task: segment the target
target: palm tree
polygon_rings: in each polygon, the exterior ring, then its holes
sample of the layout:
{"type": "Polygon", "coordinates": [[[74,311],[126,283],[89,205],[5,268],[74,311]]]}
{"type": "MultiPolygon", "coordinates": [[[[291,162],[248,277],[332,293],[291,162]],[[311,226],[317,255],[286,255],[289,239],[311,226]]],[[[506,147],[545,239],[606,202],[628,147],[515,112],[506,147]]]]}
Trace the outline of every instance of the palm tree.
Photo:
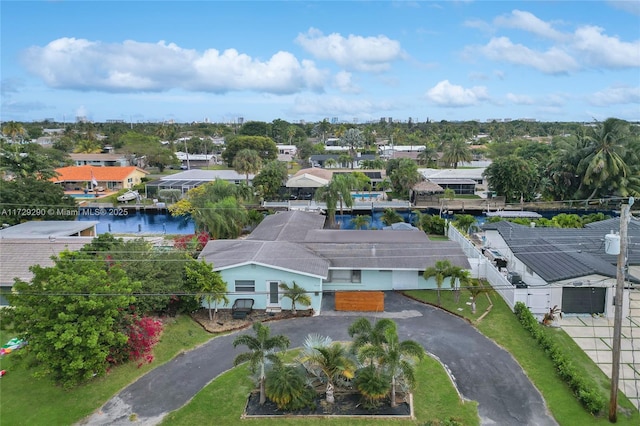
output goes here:
{"type": "Polygon", "coordinates": [[[20,123],[13,121],[8,121],[2,129],[2,133],[10,138],[13,143],[17,142],[22,143],[26,134],[26,130],[20,123]]]}
{"type": "Polygon", "coordinates": [[[346,130],[341,138],[341,142],[343,146],[347,146],[349,149],[349,153],[351,161],[351,168],[353,168],[353,159],[356,155],[357,150],[364,145],[364,136],[362,132],[358,129],[354,128],[349,128],[351,129],[346,130]]]}
{"type": "Polygon", "coordinates": [[[236,197],[230,196],[216,202],[207,201],[202,207],[193,209],[192,216],[197,228],[206,231],[215,239],[237,238],[241,233],[243,227],[247,222],[247,211],[240,203],[236,197]]]}
{"type": "Polygon", "coordinates": [[[367,215],[358,215],[353,218],[352,218],[351,222],[353,225],[355,229],[367,229],[371,221],[371,216],[367,215]]]}
{"type": "Polygon", "coordinates": [[[247,334],[241,335],[236,337],[233,342],[234,348],[240,345],[245,345],[251,351],[237,355],[234,361],[235,366],[244,362],[248,362],[251,370],[259,372],[260,404],[263,405],[266,401],[265,389],[266,367],[269,362],[277,365],[281,364],[281,359],[278,357],[277,350],[285,351],[289,346],[291,341],[287,337],[282,335],[270,336],[270,328],[264,325],[260,322],[255,322],[252,327],[255,333],[255,337],[247,334]]]}
{"type": "Polygon", "coordinates": [[[468,288],[471,284],[471,274],[469,270],[466,270],[458,266],[452,265],[449,269],[450,278],[450,282],[451,288],[454,288],[455,303],[459,303],[460,289],[462,287],[468,288]]]}
{"type": "Polygon", "coordinates": [[[423,165],[428,167],[435,164],[437,160],[437,150],[430,144],[426,144],[424,150],[419,151],[417,158],[419,165],[423,165]]]}
{"type": "Polygon", "coordinates": [[[460,162],[469,162],[473,158],[469,148],[465,140],[460,136],[456,136],[444,144],[443,151],[443,155],[442,159],[445,164],[452,165],[455,170],[460,162]]]}
{"type": "Polygon", "coordinates": [[[290,365],[275,365],[272,369],[267,372],[266,377],[265,392],[267,397],[276,404],[279,409],[284,410],[296,410],[301,409],[312,404],[315,392],[307,383],[305,370],[300,365],[296,366],[290,365]]]}
{"type": "Polygon", "coordinates": [[[592,134],[587,136],[589,144],[587,154],[579,165],[579,170],[583,171],[582,185],[593,189],[587,199],[590,200],[597,195],[609,190],[610,186],[619,187],[619,182],[627,177],[630,172],[629,165],[625,162],[626,148],[628,141],[628,125],[624,120],[609,118],[595,127],[592,134]]]}
{"type": "Polygon", "coordinates": [[[328,158],[324,163],[324,167],[327,168],[333,168],[337,167],[338,163],[336,159],[334,158],[328,158]]]}
{"type": "Polygon", "coordinates": [[[381,221],[387,226],[389,226],[395,223],[403,222],[404,221],[402,217],[398,212],[393,209],[389,208],[385,209],[382,216],[381,217],[381,221]]]}
{"type": "Polygon", "coordinates": [[[285,282],[281,282],[279,286],[284,292],[282,296],[291,299],[291,310],[294,315],[296,314],[296,302],[303,306],[310,306],[312,302],[311,298],[307,293],[306,289],[300,286],[293,280],[291,288],[285,282]]]}
{"type": "Polygon", "coordinates": [[[259,172],[262,166],[262,160],[258,152],[254,150],[248,149],[243,149],[238,152],[234,158],[233,162],[233,166],[234,170],[241,174],[245,174],[246,178],[246,184],[249,185],[249,174],[255,174],[259,172]]]}
{"type": "Polygon", "coordinates": [[[477,298],[480,294],[488,292],[488,288],[485,288],[480,280],[472,280],[469,278],[467,282],[469,292],[471,293],[472,299],[471,305],[472,309],[472,313],[475,314],[476,312],[476,302],[477,298]]]}
{"type": "Polygon", "coordinates": [[[437,302],[439,307],[441,304],[440,290],[441,290],[445,277],[450,276],[451,267],[453,266],[450,261],[446,260],[440,260],[436,261],[435,265],[430,267],[426,268],[423,274],[423,279],[428,280],[434,276],[437,288],[437,302]]]}
{"type": "Polygon", "coordinates": [[[474,224],[476,220],[474,216],[466,214],[462,215],[455,215],[453,224],[462,232],[467,235],[470,227],[474,224]]]}
{"type": "Polygon", "coordinates": [[[335,215],[338,203],[339,201],[342,210],[343,201],[347,207],[351,207],[353,204],[353,199],[351,195],[351,188],[349,185],[349,179],[344,175],[334,175],[333,179],[326,186],[319,188],[316,192],[316,198],[326,203],[328,222],[329,227],[335,227],[335,215]]]}
{"type": "Polygon", "coordinates": [[[334,394],[334,385],[340,378],[353,379],[355,371],[355,364],[344,345],[337,342],[332,342],[330,338],[310,335],[306,339],[302,354],[299,359],[308,371],[322,379],[326,380],[326,403],[335,403],[334,394]]]}
{"type": "Polygon", "coordinates": [[[82,139],[76,142],[76,146],[74,150],[75,153],[99,153],[102,151],[102,147],[98,143],[97,141],[88,139],[82,139]]]}

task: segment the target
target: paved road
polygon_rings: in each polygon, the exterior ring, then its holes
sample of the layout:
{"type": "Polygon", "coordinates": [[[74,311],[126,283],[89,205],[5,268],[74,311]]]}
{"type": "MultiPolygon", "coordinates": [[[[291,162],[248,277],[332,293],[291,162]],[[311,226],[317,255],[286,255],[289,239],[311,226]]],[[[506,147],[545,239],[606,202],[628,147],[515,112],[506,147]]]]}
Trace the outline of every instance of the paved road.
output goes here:
{"type": "MultiPolygon", "coordinates": [[[[465,321],[430,306],[426,306],[395,293],[387,292],[385,296],[385,312],[377,315],[390,317],[396,321],[401,339],[413,339],[420,343],[446,365],[452,374],[459,390],[464,398],[477,401],[482,425],[518,426],[527,425],[544,426],[557,424],[549,413],[540,394],[511,355],[486,338],[465,321]]],[[[109,401],[96,413],[81,423],[91,425],[130,425],[129,415],[136,413],[139,424],[156,425],[168,413],[183,406],[200,390],[219,375],[232,367],[233,359],[244,348],[232,349],[232,342],[237,333],[213,339],[205,344],[151,371],[126,388],[109,401]]],[[[291,347],[301,346],[308,333],[316,333],[328,336],[335,340],[348,340],[347,328],[359,314],[334,312],[323,303],[323,314],[318,316],[271,322],[272,334],[285,334],[291,339],[291,347]]],[[[365,315],[374,321],[376,315],[365,315]]]]}

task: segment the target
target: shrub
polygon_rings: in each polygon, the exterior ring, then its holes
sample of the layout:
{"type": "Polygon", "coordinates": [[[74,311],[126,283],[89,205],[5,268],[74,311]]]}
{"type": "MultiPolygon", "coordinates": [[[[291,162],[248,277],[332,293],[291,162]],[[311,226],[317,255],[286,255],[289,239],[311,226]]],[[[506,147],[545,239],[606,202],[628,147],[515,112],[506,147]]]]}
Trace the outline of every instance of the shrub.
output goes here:
{"type": "Polygon", "coordinates": [[[605,408],[607,398],[597,390],[597,385],[591,380],[586,377],[584,373],[578,370],[564,352],[543,329],[527,307],[521,302],[517,302],[514,307],[514,312],[522,326],[528,331],[551,360],[555,366],[558,376],[565,381],[584,408],[593,414],[597,414],[605,408]]]}
{"type": "MultiPolygon", "coordinates": [[[[162,331],[162,323],[149,317],[138,317],[135,313],[129,316],[124,327],[124,332],[128,338],[126,344],[121,347],[112,347],[111,352],[107,359],[110,364],[121,364],[130,360],[141,360],[138,367],[142,365],[144,361],[150,363],[154,360],[151,351],[157,342],[162,331]]],[[[132,305],[129,309],[133,312],[136,308],[132,305]]]]}
{"type": "Polygon", "coordinates": [[[293,411],[312,406],[316,394],[314,390],[307,385],[305,370],[299,366],[283,365],[276,365],[266,374],[265,387],[266,396],[277,405],[279,409],[293,411]]]}

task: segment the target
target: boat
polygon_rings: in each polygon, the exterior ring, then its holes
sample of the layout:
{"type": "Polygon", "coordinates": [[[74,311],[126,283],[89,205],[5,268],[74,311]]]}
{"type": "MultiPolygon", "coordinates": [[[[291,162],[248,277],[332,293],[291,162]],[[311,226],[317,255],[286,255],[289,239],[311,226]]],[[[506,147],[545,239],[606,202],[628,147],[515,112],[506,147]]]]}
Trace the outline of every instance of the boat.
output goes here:
{"type": "Polygon", "coordinates": [[[139,198],[140,197],[138,191],[128,190],[127,192],[117,197],[117,201],[120,202],[126,202],[135,200],[139,198]]]}

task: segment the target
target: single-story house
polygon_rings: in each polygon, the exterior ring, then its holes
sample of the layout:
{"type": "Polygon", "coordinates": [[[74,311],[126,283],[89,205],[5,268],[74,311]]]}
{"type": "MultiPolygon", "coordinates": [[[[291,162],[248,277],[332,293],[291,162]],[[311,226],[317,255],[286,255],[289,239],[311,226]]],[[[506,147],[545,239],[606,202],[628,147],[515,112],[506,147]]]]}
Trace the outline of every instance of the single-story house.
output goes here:
{"type": "MultiPolygon", "coordinates": [[[[152,198],[157,197],[159,190],[166,189],[179,189],[184,194],[191,189],[206,183],[215,181],[217,179],[224,180],[234,184],[239,184],[246,181],[246,176],[233,170],[207,170],[193,169],[174,174],[165,176],[159,179],[146,184],[146,192],[147,198],[152,198]]],[[[255,175],[249,173],[249,183],[250,185],[255,175]]]]}
{"type": "Polygon", "coordinates": [[[4,295],[10,292],[16,278],[25,281],[31,280],[33,275],[29,268],[35,265],[46,267],[53,266],[52,256],[56,256],[65,250],[75,251],[92,241],[96,233],[97,221],[30,221],[0,230],[0,291],[0,306],[7,306],[8,302],[4,295]]]}
{"type": "Polygon", "coordinates": [[[123,167],[130,166],[129,160],[124,156],[126,155],[106,153],[71,153],[70,157],[74,162],[76,166],[82,166],[87,165],[94,166],[123,167]]]}
{"type": "Polygon", "coordinates": [[[186,169],[196,168],[203,167],[207,167],[219,163],[218,156],[214,154],[196,154],[178,151],[174,153],[178,159],[181,163],[181,168],[186,169]]]}
{"type": "Polygon", "coordinates": [[[49,179],[54,183],[62,185],[66,191],[89,189],[96,187],[101,187],[110,191],[117,191],[123,189],[129,189],[142,182],[142,178],[146,176],[148,172],[139,168],[134,166],[120,167],[115,166],[111,167],[101,167],[86,165],[84,166],[71,166],[54,169],[59,176],[49,179]]]}
{"type": "MultiPolygon", "coordinates": [[[[514,273],[529,289],[547,289],[548,307],[558,306],[564,314],[602,314],[611,318],[614,313],[614,301],[617,267],[617,256],[605,254],[605,236],[613,230],[619,229],[619,218],[589,224],[579,229],[531,227],[504,221],[483,225],[485,253],[499,253],[512,277],[514,273]]],[[[629,274],[627,278],[630,284],[640,284],[640,220],[631,220],[628,229],[629,244],[628,253],[629,274]]],[[[623,303],[623,307],[628,310],[628,303],[623,303]]],[[[628,300],[627,293],[624,300],[628,300]]]]}
{"type": "Polygon", "coordinates": [[[465,269],[471,268],[467,258],[457,243],[446,241],[430,241],[424,232],[417,230],[336,230],[324,229],[325,217],[317,213],[298,211],[286,211],[267,216],[245,240],[210,240],[198,257],[213,265],[214,270],[220,272],[228,287],[229,307],[239,298],[253,298],[255,308],[271,310],[290,309],[291,301],[284,297],[278,285],[282,282],[292,285],[294,281],[305,289],[312,300],[311,309],[319,312],[323,291],[353,291],[417,289],[436,288],[434,279],[424,280],[421,275],[425,269],[434,265],[437,260],[447,260],[465,269]]]}
{"type": "Polygon", "coordinates": [[[366,160],[375,160],[376,156],[372,154],[362,154],[358,153],[358,155],[351,157],[347,151],[345,154],[315,154],[310,156],[309,160],[312,165],[316,167],[320,167],[325,168],[328,160],[332,160],[336,162],[336,167],[341,168],[353,167],[354,168],[360,168],[360,162],[366,160]],[[343,162],[342,159],[345,155],[350,157],[350,160],[347,162],[343,162]]]}
{"type": "Polygon", "coordinates": [[[297,196],[308,194],[310,199],[318,188],[326,186],[331,180],[335,174],[346,174],[356,171],[365,175],[370,179],[372,186],[371,190],[376,190],[378,184],[384,180],[386,174],[384,170],[368,170],[333,169],[333,170],[314,167],[299,170],[296,174],[289,178],[286,183],[286,187],[292,189],[297,196]]]}
{"type": "Polygon", "coordinates": [[[474,194],[476,189],[487,188],[487,182],[483,174],[486,168],[484,167],[477,167],[479,168],[449,169],[418,168],[418,171],[425,179],[439,185],[445,189],[450,188],[454,190],[457,194],[474,194]]]}

